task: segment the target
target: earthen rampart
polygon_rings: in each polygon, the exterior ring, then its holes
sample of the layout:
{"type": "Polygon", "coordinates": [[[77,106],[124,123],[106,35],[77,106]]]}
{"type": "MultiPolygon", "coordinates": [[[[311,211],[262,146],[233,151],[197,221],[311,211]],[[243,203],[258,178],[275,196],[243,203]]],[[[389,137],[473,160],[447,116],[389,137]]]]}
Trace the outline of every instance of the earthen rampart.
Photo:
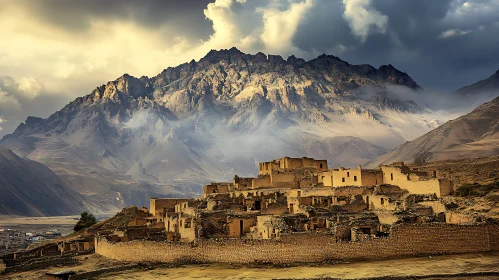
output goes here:
{"type": "Polygon", "coordinates": [[[247,240],[241,239],[201,240],[195,245],[190,244],[138,241],[112,243],[103,238],[96,238],[96,253],[104,256],[123,261],[176,262],[182,260],[190,260],[194,262],[213,263],[237,263],[241,264],[264,263],[284,264],[289,263],[311,263],[332,260],[349,260],[376,259],[407,256],[462,253],[491,251],[499,249],[498,234],[499,226],[494,224],[454,225],[436,223],[432,224],[403,224],[393,226],[389,237],[369,239],[355,242],[339,242],[334,235],[317,233],[310,233],[282,235],[280,240],[247,240]]]}

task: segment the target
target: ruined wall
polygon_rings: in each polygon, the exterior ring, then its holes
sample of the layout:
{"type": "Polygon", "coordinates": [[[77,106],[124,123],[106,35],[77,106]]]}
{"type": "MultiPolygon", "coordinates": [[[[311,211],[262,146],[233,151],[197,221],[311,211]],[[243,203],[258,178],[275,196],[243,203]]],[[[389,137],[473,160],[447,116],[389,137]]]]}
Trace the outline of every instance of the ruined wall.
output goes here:
{"type": "Polygon", "coordinates": [[[175,211],[175,205],[182,202],[187,201],[190,199],[185,199],[165,198],[151,198],[150,201],[150,213],[154,216],[158,213],[162,212],[163,208],[167,208],[167,210],[172,212],[175,211]]]}
{"type": "Polygon", "coordinates": [[[341,168],[338,170],[333,170],[332,173],[332,179],[333,187],[350,186],[362,186],[361,175],[361,170],[359,169],[345,169],[341,168]]]}
{"type": "Polygon", "coordinates": [[[371,186],[381,184],[383,183],[383,172],[380,170],[362,170],[361,173],[361,185],[364,186],[371,186]]]}
{"type": "Polygon", "coordinates": [[[282,228],[285,223],[283,219],[280,217],[273,216],[269,215],[265,215],[263,216],[257,216],[257,227],[256,238],[267,239],[274,239],[279,237],[280,232],[280,228],[282,228]]]}
{"type": "Polygon", "coordinates": [[[318,173],[318,182],[322,182],[325,187],[332,187],[333,185],[332,171],[328,170],[330,171],[326,171],[318,173]]]}
{"type": "Polygon", "coordinates": [[[389,197],[384,195],[377,195],[371,194],[364,197],[365,202],[368,203],[369,209],[372,210],[388,210],[393,211],[397,210],[397,205],[392,201],[391,203],[389,197]]]}
{"type": "Polygon", "coordinates": [[[449,212],[445,212],[445,221],[450,224],[460,224],[471,223],[475,222],[476,218],[470,215],[463,214],[463,213],[448,211],[449,212]]]}
{"type": "Polygon", "coordinates": [[[260,175],[252,181],[252,188],[255,189],[262,188],[266,188],[271,186],[271,180],[270,175],[266,174],[268,175],[260,175]]]}
{"type": "Polygon", "coordinates": [[[453,191],[454,193],[454,188],[453,181],[447,178],[442,178],[438,179],[440,183],[440,194],[441,196],[445,196],[450,195],[453,191]]]}
{"type": "Polygon", "coordinates": [[[316,160],[312,158],[303,157],[301,158],[297,158],[283,157],[285,158],[281,158],[274,161],[281,169],[297,169],[305,167],[311,167],[319,169],[324,170],[324,171],[328,169],[327,160],[316,160]]]}
{"type": "Polygon", "coordinates": [[[498,248],[497,240],[490,242],[491,238],[496,238],[499,227],[484,224],[479,225],[414,224],[394,226],[390,237],[372,239],[361,242],[336,242],[336,237],[332,235],[313,233],[282,235],[280,240],[243,240],[239,239],[219,240],[202,240],[196,245],[172,243],[161,243],[145,241],[136,241],[112,244],[102,238],[97,241],[96,253],[104,256],[122,261],[145,261],[174,262],[180,260],[189,260],[201,262],[235,263],[246,264],[258,262],[274,263],[276,264],[321,262],[327,260],[341,260],[376,259],[429,254],[445,254],[489,251],[498,248]]]}
{"type": "Polygon", "coordinates": [[[399,221],[399,218],[392,213],[394,212],[384,211],[375,211],[376,216],[377,214],[378,219],[381,224],[389,225],[393,224],[398,221],[399,221]]]}
{"type": "Polygon", "coordinates": [[[488,227],[489,239],[490,245],[490,249],[493,251],[498,251],[499,249],[499,224],[489,224],[488,227]]]}
{"type": "Polygon", "coordinates": [[[275,193],[277,192],[286,193],[290,190],[286,189],[280,189],[276,188],[268,189],[270,188],[262,189],[251,190],[239,191],[234,191],[232,197],[238,197],[242,195],[244,197],[248,197],[249,195],[258,196],[263,196],[275,193]]]}
{"type": "Polygon", "coordinates": [[[301,188],[305,188],[310,187],[317,183],[318,181],[316,176],[310,176],[306,177],[302,177],[298,183],[300,189],[301,188]]]}
{"type": "Polygon", "coordinates": [[[296,174],[293,173],[295,172],[272,172],[270,176],[271,176],[271,184],[273,188],[296,188],[298,187],[296,174]]]}
{"type": "MultiPolygon", "coordinates": [[[[303,163],[304,163],[302,159],[300,158],[290,158],[284,157],[286,158],[281,159],[280,164],[281,162],[280,166],[281,168],[290,169],[295,169],[300,168],[304,166],[303,163]]],[[[315,166],[315,162],[314,161],[313,166],[315,166]]],[[[308,165],[311,166],[313,165],[308,165]]]]}
{"type": "Polygon", "coordinates": [[[259,175],[266,175],[270,174],[271,170],[272,163],[270,162],[260,162],[259,165],[259,175]]]}
{"type": "Polygon", "coordinates": [[[399,186],[399,187],[408,191],[412,194],[436,194],[438,198],[447,191],[441,192],[439,179],[434,178],[426,180],[418,181],[413,181],[409,180],[406,174],[402,173],[400,169],[395,167],[387,166],[382,166],[381,168],[383,172],[383,184],[389,184],[399,186]]]}
{"type": "Polygon", "coordinates": [[[361,195],[365,193],[366,192],[372,192],[372,188],[368,188],[350,187],[340,187],[338,188],[334,188],[333,191],[333,195],[339,197],[344,196],[361,195]]]}
{"type": "Polygon", "coordinates": [[[261,214],[264,215],[280,215],[285,213],[288,212],[288,208],[287,205],[283,204],[279,204],[273,203],[274,204],[269,204],[268,208],[265,209],[261,211],[261,214]]]}
{"type": "Polygon", "coordinates": [[[299,197],[318,196],[325,196],[332,195],[333,191],[332,192],[332,188],[328,187],[320,188],[308,188],[302,189],[290,190],[288,193],[287,191],[288,197],[299,197]]]}
{"type": "Polygon", "coordinates": [[[255,226],[257,222],[257,218],[255,217],[251,217],[253,218],[228,218],[228,237],[231,238],[236,238],[244,236],[245,234],[250,232],[251,227],[255,226]],[[241,224],[242,226],[242,232],[241,229],[241,224]]]}
{"type": "Polygon", "coordinates": [[[234,179],[234,183],[235,189],[240,190],[248,190],[252,188],[253,181],[255,178],[250,177],[246,178],[235,176],[234,179]]]}
{"type": "Polygon", "coordinates": [[[232,183],[212,183],[212,184],[204,186],[203,189],[204,196],[205,198],[209,195],[212,195],[218,193],[226,193],[230,191],[231,189],[232,183]]]}
{"type": "Polygon", "coordinates": [[[327,160],[316,160],[316,167],[323,170],[327,170],[328,168],[327,160]]]}
{"type": "Polygon", "coordinates": [[[419,202],[419,204],[425,206],[430,207],[432,208],[434,213],[438,214],[439,213],[446,212],[446,208],[444,204],[440,201],[422,201],[424,202],[419,202]]]}
{"type": "Polygon", "coordinates": [[[188,216],[186,217],[180,216],[179,221],[178,231],[180,235],[181,241],[191,242],[195,240],[196,236],[196,224],[194,218],[188,216]]]}

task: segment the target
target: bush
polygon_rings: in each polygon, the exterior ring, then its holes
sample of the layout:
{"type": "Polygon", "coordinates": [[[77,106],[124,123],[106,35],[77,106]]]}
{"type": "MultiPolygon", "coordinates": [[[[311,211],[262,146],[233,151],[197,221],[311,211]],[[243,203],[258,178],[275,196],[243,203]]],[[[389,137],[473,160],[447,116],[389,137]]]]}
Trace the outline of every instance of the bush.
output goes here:
{"type": "Polygon", "coordinates": [[[95,217],[91,214],[87,212],[82,212],[81,215],[80,219],[77,223],[74,228],[74,231],[79,231],[82,229],[87,228],[93,225],[97,222],[95,217]]]}
{"type": "Polygon", "coordinates": [[[432,153],[430,152],[424,152],[422,153],[417,155],[414,160],[414,164],[419,165],[417,166],[425,165],[428,161],[432,155],[432,153]]]}
{"type": "Polygon", "coordinates": [[[454,202],[449,202],[451,203],[445,204],[445,208],[448,209],[455,209],[459,208],[459,205],[458,204],[454,202]]]}
{"type": "Polygon", "coordinates": [[[482,185],[477,183],[470,185],[472,184],[467,184],[459,186],[456,190],[456,195],[461,196],[485,196],[491,192],[499,190],[499,184],[498,182],[486,185],[482,185]]]}

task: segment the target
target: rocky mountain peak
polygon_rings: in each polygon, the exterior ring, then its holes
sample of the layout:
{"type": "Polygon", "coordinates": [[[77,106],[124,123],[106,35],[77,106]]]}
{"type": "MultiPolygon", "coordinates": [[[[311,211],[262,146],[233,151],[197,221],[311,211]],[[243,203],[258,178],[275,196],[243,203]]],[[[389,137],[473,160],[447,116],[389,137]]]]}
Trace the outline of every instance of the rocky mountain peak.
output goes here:
{"type": "Polygon", "coordinates": [[[421,88],[408,74],[397,69],[393,66],[393,65],[389,64],[387,65],[383,65],[379,67],[377,71],[377,75],[382,79],[386,80],[391,83],[401,85],[405,85],[411,88],[416,89],[421,89],[421,88]]]}
{"type": "Polygon", "coordinates": [[[136,100],[142,97],[146,97],[152,93],[149,83],[149,79],[146,77],[137,78],[128,74],[124,74],[124,75],[120,77],[113,81],[108,82],[107,84],[102,87],[98,88],[94,90],[93,94],[96,99],[101,101],[106,100],[112,101],[116,103],[127,103],[133,100],[136,100]]]}
{"type": "Polygon", "coordinates": [[[229,64],[234,60],[238,60],[245,56],[245,54],[233,46],[231,49],[212,50],[206,55],[202,58],[200,59],[199,63],[203,65],[207,63],[212,64],[220,63],[221,62],[225,62],[229,64]]]}
{"type": "Polygon", "coordinates": [[[306,62],[305,60],[301,58],[297,58],[293,55],[292,55],[288,57],[287,62],[289,64],[293,65],[293,66],[298,68],[303,66],[306,62]]]}
{"type": "Polygon", "coordinates": [[[28,116],[25,122],[26,124],[26,125],[30,126],[35,125],[40,122],[44,120],[43,119],[39,117],[32,116],[28,116]]]}

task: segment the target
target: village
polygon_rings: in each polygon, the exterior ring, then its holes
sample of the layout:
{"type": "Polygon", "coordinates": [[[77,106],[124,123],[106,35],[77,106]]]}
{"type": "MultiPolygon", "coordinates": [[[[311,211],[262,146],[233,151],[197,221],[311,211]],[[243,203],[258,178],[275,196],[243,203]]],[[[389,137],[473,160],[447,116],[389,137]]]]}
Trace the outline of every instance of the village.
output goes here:
{"type": "Polygon", "coordinates": [[[207,262],[248,264],[257,263],[288,264],[293,263],[315,263],[334,260],[350,260],[373,259],[433,254],[445,254],[499,250],[499,224],[493,219],[487,219],[480,215],[459,212],[446,198],[455,192],[453,181],[438,171],[423,171],[400,162],[381,166],[377,169],[345,168],[330,169],[326,160],[285,157],[271,161],[259,163],[258,176],[249,178],[235,176],[231,182],[218,182],[204,186],[202,198],[151,198],[149,208],[128,207],[114,217],[68,237],[33,248],[3,256],[7,273],[26,269],[33,257],[42,257],[55,263],[64,260],[70,265],[75,255],[96,254],[115,260],[131,262],[199,263],[207,262]]]}
{"type": "Polygon", "coordinates": [[[145,226],[165,229],[168,241],[194,242],[201,238],[279,239],[281,234],[314,231],[330,232],[339,240],[357,241],[388,234],[391,225],[398,222],[461,222],[464,217],[456,217],[446,211],[439,198],[451,194],[453,187],[452,181],[446,178],[438,178],[438,174],[411,170],[402,163],[398,163],[375,170],[362,169],[360,165],[355,169],[328,169],[327,161],[308,158],[294,158],[284,157],[273,161],[259,163],[259,175],[254,178],[241,178],[236,175],[232,182],[214,183],[204,186],[204,195],[202,199],[151,198],[149,211],[152,217],[136,219],[129,226],[145,226]]]}

